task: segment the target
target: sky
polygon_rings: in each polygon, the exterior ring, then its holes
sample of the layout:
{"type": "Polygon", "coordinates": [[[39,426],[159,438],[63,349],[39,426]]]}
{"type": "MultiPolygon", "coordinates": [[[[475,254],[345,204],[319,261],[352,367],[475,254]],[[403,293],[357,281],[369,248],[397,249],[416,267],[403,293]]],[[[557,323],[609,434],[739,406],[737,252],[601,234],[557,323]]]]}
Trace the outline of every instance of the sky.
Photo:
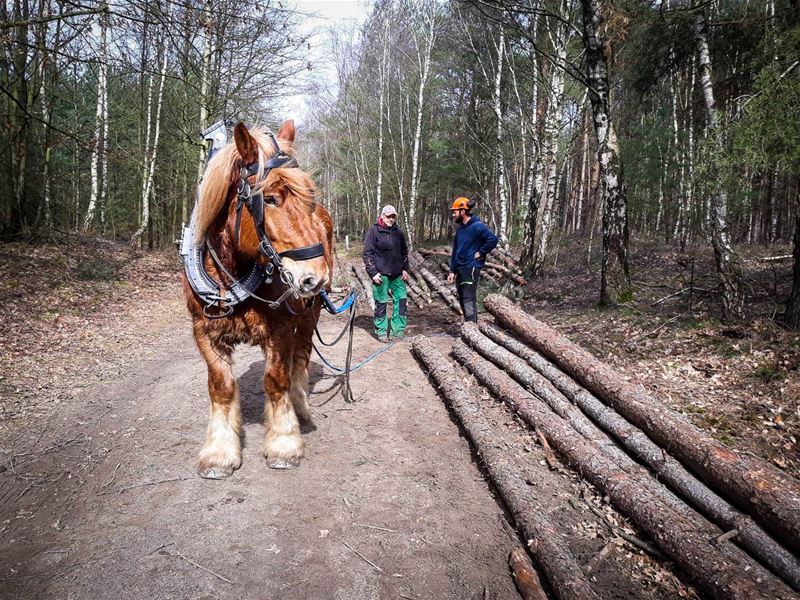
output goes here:
{"type": "MultiPolygon", "coordinates": [[[[366,0],[289,0],[284,6],[311,15],[303,20],[300,30],[304,35],[310,35],[311,53],[310,59],[314,66],[313,77],[325,77],[333,86],[336,80],[335,67],[329,60],[328,36],[326,32],[333,27],[360,27],[368,16],[371,3],[366,0]]],[[[302,125],[307,115],[307,96],[303,94],[287,98],[284,102],[285,118],[293,118],[297,125],[302,125]]]]}

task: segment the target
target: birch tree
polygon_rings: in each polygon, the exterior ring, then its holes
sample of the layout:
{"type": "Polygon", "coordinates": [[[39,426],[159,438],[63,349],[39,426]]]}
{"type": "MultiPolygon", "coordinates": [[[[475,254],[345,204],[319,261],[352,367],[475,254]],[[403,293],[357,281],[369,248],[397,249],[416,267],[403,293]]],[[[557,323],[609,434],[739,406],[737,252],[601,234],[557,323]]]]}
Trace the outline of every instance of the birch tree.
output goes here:
{"type": "Polygon", "coordinates": [[[597,153],[600,173],[603,207],[603,243],[600,294],[600,305],[613,304],[628,299],[631,290],[628,260],[628,225],[627,202],[622,162],[619,153],[619,148],[611,114],[608,66],[607,62],[608,50],[601,34],[603,23],[599,0],[582,0],[584,37],[589,94],[592,108],[594,126],[597,139],[597,153]]]}
{"type": "Polygon", "coordinates": [[[108,46],[108,6],[104,4],[104,9],[100,16],[100,51],[98,63],[98,81],[93,146],[91,165],[91,190],[88,205],[83,223],[83,231],[87,231],[93,222],[99,194],[101,187],[101,178],[106,178],[102,168],[105,163],[104,154],[105,145],[103,139],[104,133],[108,134],[105,124],[106,115],[108,46]]]}
{"type": "MultiPolygon", "coordinates": [[[[712,189],[710,195],[710,214],[711,238],[717,270],[722,292],[723,318],[727,320],[743,317],[744,297],[741,281],[741,272],[737,256],[732,246],[729,233],[727,193],[719,181],[717,174],[713,168],[711,173],[712,189]]],[[[712,81],[712,65],[706,33],[706,22],[704,12],[698,12],[695,21],[695,32],[698,48],[698,64],[704,100],[707,113],[707,127],[712,143],[713,152],[721,152],[720,116],[716,105],[712,81]]]]}
{"type": "Polygon", "coordinates": [[[416,120],[412,156],[411,183],[408,208],[408,221],[411,225],[407,231],[409,249],[414,249],[416,238],[415,232],[416,216],[416,208],[420,169],[419,165],[420,149],[425,92],[430,74],[432,51],[436,38],[436,30],[439,17],[439,4],[434,1],[427,1],[421,11],[421,27],[412,31],[415,53],[415,58],[419,77],[416,112],[416,120]]]}
{"type": "MultiPolygon", "coordinates": [[[[152,147],[148,148],[150,142],[149,138],[151,129],[150,122],[151,112],[152,94],[148,94],[148,115],[147,134],[145,150],[141,204],[141,224],[131,237],[131,244],[135,246],[141,246],[141,239],[142,235],[150,223],[150,198],[152,192],[160,130],[164,85],[166,76],[168,57],[167,47],[162,48],[163,56],[160,74],[160,81],[156,101],[156,111],[153,124],[152,147]]],[[[152,90],[152,74],[150,87],[152,90]]]]}

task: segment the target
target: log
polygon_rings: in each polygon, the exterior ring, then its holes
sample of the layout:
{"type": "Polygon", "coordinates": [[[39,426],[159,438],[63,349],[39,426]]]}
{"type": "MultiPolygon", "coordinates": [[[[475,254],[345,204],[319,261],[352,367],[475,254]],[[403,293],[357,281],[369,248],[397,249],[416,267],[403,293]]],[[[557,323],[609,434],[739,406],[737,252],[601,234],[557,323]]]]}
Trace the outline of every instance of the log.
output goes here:
{"type": "Polygon", "coordinates": [[[542,589],[540,580],[528,556],[520,546],[513,549],[509,556],[509,563],[515,583],[523,600],[549,600],[542,589]]]}
{"type": "Polygon", "coordinates": [[[724,530],[739,530],[733,541],[746,549],[794,589],[800,592],[800,560],[771,537],[751,518],[737,510],[689,472],[676,460],[651,441],[646,435],[575,382],[535,351],[487,323],[480,323],[478,327],[482,333],[524,360],[551,383],[603,430],[610,434],[634,456],[653,471],[659,479],[700,512],[713,521],[724,530]]]}
{"type": "Polygon", "coordinates": [[[407,293],[409,300],[415,303],[421,310],[425,308],[425,303],[420,298],[418,294],[409,286],[407,289],[407,293]]]}
{"type": "Polygon", "coordinates": [[[716,545],[714,539],[722,532],[687,507],[681,512],[664,502],[658,488],[664,489],[651,477],[644,478],[620,468],[598,445],[582,437],[560,417],[556,415],[541,401],[525,390],[499,369],[479,357],[462,342],[454,344],[453,353],[461,365],[467,368],[498,398],[502,399],[524,420],[545,435],[556,451],[580,472],[582,476],[609,497],[611,504],[626,515],[653,539],[664,552],[714,598],[726,599],[757,598],[799,598],[788,587],[751,560],[740,549],[729,543],[716,545]]]}
{"type": "Polygon", "coordinates": [[[367,273],[363,264],[351,264],[352,268],[363,289],[372,310],[374,313],[375,307],[375,301],[372,292],[372,282],[367,273]]]}
{"type": "MultiPolygon", "coordinates": [[[[510,268],[496,262],[487,261],[485,263],[485,267],[495,269],[511,279],[516,283],[520,285],[526,285],[527,281],[521,276],[514,271],[519,271],[518,267],[516,270],[514,265],[510,268]]],[[[420,253],[426,256],[438,256],[450,258],[451,252],[432,250],[420,250],[420,253]]],[[[448,263],[447,268],[449,273],[449,265],[448,263]]]]}
{"type": "Polygon", "coordinates": [[[420,289],[423,293],[429,303],[432,302],[431,291],[428,286],[425,280],[416,269],[409,273],[414,277],[420,289]]]}
{"type": "MultiPolygon", "coordinates": [[[[408,280],[406,283],[410,293],[414,294],[419,302],[426,303],[431,303],[432,301],[429,296],[426,295],[415,282],[413,277],[409,276],[408,280]]],[[[422,306],[419,307],[422,308],[422,306]]]]}
{"type": "Polygon", "coordinates": [[[563,600],[598,599],[574,558],[560,541],[562,537],[536,501],[518,469],[509,461],[509,457],[496,444],[496,437],[490,425],[459,379],[459,373],[436,349],[430,341],[422,336],[416,336],[411,348],[442,392],[443,397],[456,415],[477,451],[517,525],[522,531],[534,557],[544,572],[557,596],[563,600]]]}
{"type": "Polygon", "coordinates": [[[461,308],[457,298],[453,294],[445,285],[442,281],[438,280],[426,267],[420,267],[419,272],[425,279],[432,289],[438,292],[448,306],[453,310],[459,314],[462,314],[461,308]]]}
{"type": "Polygon", "coordinates": [[[522,339],[642,430],[659,445],[666,448],[709,486],[752,517],[795,552],[800,550],[800,482],[758,458],[737,454],[666,407],[638,386],[625,380],[623,376],[559,333],[524,312],[502,296],[492,294],[485,299],[485,306],[501,325],[513,330],[522,339]]]}

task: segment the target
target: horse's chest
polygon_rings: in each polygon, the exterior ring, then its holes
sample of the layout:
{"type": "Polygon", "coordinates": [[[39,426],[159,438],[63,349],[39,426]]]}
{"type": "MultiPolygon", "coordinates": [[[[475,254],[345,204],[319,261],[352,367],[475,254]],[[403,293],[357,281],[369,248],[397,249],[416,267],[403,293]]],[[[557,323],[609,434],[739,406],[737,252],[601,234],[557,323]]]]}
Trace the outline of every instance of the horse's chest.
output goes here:
{"type": "Polygon", "coordinates": [[[268,340],[271,329],[267,318],[256,311],[247,311],[231,319],[225,319],[223,323],[213,323],[209,336],[214,339],[227,345],[246,344],[262,346],[268,340]]]}

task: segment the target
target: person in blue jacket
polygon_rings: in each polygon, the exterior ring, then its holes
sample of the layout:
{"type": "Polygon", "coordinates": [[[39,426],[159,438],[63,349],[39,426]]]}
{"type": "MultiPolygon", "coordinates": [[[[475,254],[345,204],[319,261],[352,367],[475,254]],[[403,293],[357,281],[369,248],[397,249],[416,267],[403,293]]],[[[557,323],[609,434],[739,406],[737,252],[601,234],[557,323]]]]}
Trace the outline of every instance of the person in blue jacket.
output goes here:
{"type": "Polygon", "coordinates": [[[367,272],[373,282],[372,290],[375,303],[374,321],[375,333],[379,340],[385,342],[389,340],[389,331],[394,339],[403,337],[407,324],[407,292],[405,283],[408,279],[408,250],[405,236],[396,224],[397,212],[393,206],[387,205],[383,207],[376,223],[367,230],[364,239],[363,261],[367,272]],[[390,323],[387,317],[387,307],[390,291],[393,301],[393,309],[390,323]]]}
{"type": "Polygon", "coordinates": [[[451,204],[451,216],[457,227],[454,239],[448,278],[448,283],[456,282],[459,301],[465,321],[477,322],[477,287],[481,269],[484,265],[487,255],[497,246],[498,238],[478,217],[471,214],[474,203],[466,197],[459,197],[451,204]]]}

